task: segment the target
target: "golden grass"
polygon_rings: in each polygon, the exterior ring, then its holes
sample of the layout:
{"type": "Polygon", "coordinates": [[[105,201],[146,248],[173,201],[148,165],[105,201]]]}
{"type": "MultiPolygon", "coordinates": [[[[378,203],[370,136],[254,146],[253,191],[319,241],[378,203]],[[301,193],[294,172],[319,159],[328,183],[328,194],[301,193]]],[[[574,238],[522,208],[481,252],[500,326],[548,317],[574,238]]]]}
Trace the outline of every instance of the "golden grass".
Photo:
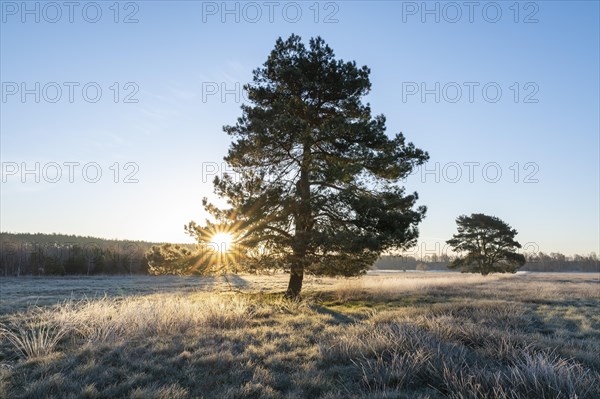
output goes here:
{"type": "MultiPolygon", "coordinates": [[[[0,397],[25,398],[325,398],[595,398],[600,396],[600,320],[597,275],[546,275],[524,274],[486,277],[453,273],[404,273],[392,276],[369,276],[358,279],[311,279],[303,301],[289,301],[279,295],[248,289],[244,292],[197,291],[160,293],[63,301],[53,306],[31,307],[25,312],[8,313],[0,318],[3,326],[0,341],[0,397]]],[[[282,281],[276,276],[269,287],[279,287],[282,281]]]]}

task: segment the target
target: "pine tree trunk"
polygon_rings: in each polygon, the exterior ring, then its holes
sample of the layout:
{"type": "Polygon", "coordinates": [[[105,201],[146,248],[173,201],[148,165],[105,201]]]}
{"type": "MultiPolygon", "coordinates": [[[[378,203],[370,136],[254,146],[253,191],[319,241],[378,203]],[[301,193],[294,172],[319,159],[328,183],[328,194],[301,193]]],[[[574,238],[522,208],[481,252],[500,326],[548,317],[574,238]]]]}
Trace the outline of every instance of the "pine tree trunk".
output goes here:
{"type": "Polygon", "coordinates": [[[301,291],[302,287],[303,277],[304,273],[303,266],[293,267],[290,272],[290,277],[286,293],[286,297],[293,299],[298,297],[301,291]]]}
{"type": "Polygon", "coordinates": [[[306,262],[306,255],[313,225],[311,206],[311,198],[309,178],[309,169],[311,160],[310,149],[310,145],[305,143],[299,181],[296,186],[300,201],[295,220],[295,242],[293,246],[293,260],[290,272],[290,279],[286,293],[286,297],[291,298],[297,298],[301,292],[305,266],[306,262]]]}

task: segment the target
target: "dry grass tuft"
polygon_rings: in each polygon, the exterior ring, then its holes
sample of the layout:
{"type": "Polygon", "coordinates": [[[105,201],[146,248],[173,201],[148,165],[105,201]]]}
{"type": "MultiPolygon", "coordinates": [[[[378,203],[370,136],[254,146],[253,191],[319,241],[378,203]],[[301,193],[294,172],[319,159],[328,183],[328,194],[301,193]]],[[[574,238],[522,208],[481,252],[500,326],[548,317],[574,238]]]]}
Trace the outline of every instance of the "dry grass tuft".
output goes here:
{"type": "Polygon", "coordinates": [[[16,322],[8,325],[0,324],[0,338],[5,338],[11,343],[16,351],[25,359],[31,359],[45,356],[52,353],[60,340],[67,334],[68,329],[59,324],[49,322],[42,320],[37,320],[24,323],[16,322]]]}

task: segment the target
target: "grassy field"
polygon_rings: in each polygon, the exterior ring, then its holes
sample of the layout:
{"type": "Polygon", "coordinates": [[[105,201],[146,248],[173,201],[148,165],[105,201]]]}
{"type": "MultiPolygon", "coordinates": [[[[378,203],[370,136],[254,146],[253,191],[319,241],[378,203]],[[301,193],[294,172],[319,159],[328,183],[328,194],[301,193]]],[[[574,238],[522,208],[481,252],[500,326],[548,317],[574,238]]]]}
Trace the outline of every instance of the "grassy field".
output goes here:
{"type": "Polygon", "coordinates": [[[228,280],[166,277],[33,278],[2,278],[0,306],[0,397],[9,398],[401,398],[600,398],[600,286],[598,274],[542,274],[528,273],[505,276],[482,276],[451,273],[395,273],[351,279],[308,279],[302,302],[288,302],[278,293],[284,290],[287,276],[233,277],[228,280]]]}

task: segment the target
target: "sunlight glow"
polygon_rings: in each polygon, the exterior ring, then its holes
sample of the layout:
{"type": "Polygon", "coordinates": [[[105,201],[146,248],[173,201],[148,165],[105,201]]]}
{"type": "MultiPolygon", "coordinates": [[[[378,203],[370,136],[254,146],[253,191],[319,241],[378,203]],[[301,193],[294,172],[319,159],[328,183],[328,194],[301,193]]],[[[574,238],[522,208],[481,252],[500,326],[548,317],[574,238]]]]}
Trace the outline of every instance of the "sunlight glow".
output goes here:
{"type": "Polygon", "coordinates": [[[227,252],[228,248],[233,244],[234,238],[232,234],[225,232],[219,232],[212,236],[212,237],[211,241],[218,246],[220,252],[227,252]]]}

